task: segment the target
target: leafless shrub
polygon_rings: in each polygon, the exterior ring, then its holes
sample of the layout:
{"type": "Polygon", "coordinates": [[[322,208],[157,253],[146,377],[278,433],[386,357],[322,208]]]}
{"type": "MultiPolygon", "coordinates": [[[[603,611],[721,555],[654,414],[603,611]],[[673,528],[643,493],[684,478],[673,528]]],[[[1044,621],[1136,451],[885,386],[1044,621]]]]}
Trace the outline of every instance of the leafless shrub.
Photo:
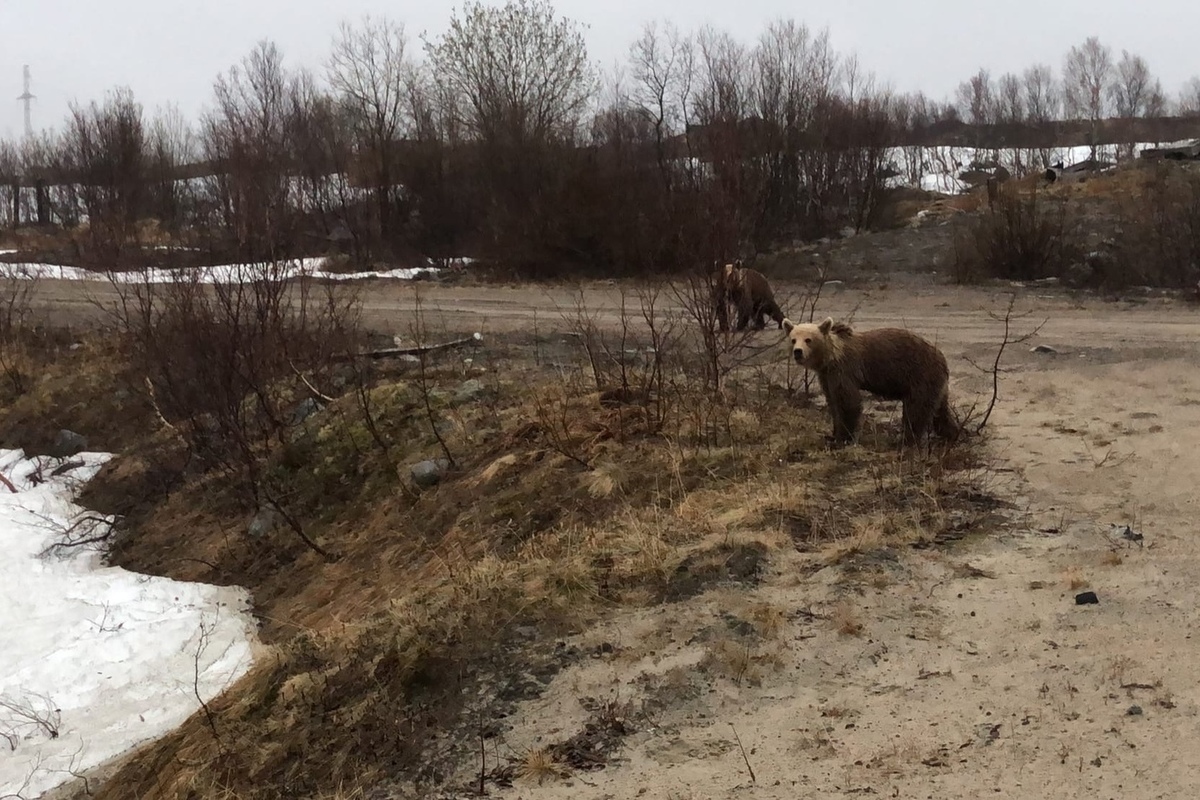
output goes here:
{"type": "Polygon", "coordinates": [[[451,467],[456,466],[456,461],[443,433],[444,421],[434,408],[437,403],[434,396],[429,369],[430,353],[428,347],[428,331],[422,304],[419,284],[414,284],[414,316],[410,331],[410,336],[417,350],[417,385],[427,423],[445,458],[451,467]]]}
{"type": "Polygon", "coordinates": [[[1082,255],[1063,204],[1041,199],[1036,186],[1027,193],[1001,185],[994,204],[975,218],[955,239],[955,276],[960,283],[983,278],[1000,278],[1012,280],[1029,280],[1061,275],[1082,255]]]}
{"type": "Polygon", "coordinates": [[[61,713],[54,702],[49,696],[25,692],[16,695],[0,694],[0,737],[6,741],[11,750],[15,750],[20,741],[34,735],[42,735],[51,739],[58,738],[61,728],[61,713]]]}
{"type": "Polygon", "coordinates": [[[255,508],[267,508],[280,515],[307,546],[327,557],[331,555],[308,537],[286,507],[287,490],[264,467],[272,447],[285,445],[300,399],[309,393],[312,383],[304,375],[312,375],[322,384],[341,355],[353,348],[358,336],[358,309],[356,293],[346,286],[315,287],[307,279],[289,280],[287,261],[240,266],[229,275],[204,284],[202,273],[181,270],[165,283],[121,281],[109,276],[119,300],[110,311],[118,329],[128,343],[133,367],[147,379],[157,410],[202,464],[225,471],[255,508]]]}
{"type": "Polygon", "coordinates": [[[959,427],[961,431],[977,435],[982,434],[999,399],[1001,375],[1008,371],[1000,365],[1007,348],[1015,344],[1023,344],[1036,336],[1046,321],[1023,333],[1018,333],[1013,330],[1013,322],[1028,316],[1030,312],[1015,315],[1016,293],[1012,293],[1002,316],[989,311],[990,318],[1003,323],[1003,335],[991,365],[982,365],[973,359],[967,358],[970,365],[991,378],[991,395],[985,407],[980,411],[978,403],[973,404],[962,412],[957,414],[959,427]]]}
{"type": "Polygon", "coordinates": [[[1200,175],[1184,165],[1165,163],[1157,166],[1146,182],[1144,189],[1123,202],[1120,228],[1117,236],[1112,260],[1097,260],[1089,279],[1094,286],[1117,290],[1132,285],[1149,285],[1192,290],[1200,279],[1200,175]]]}
{"type": "Polygon", "coordinates": [[[37,288],[37,276],[31,273],[27,267],[0,263],[0,374],[7,385],[7,390],[14,395],[23,394],[28,388],[29,375],[23,358],[24,344],[22,340],[27,333],[26,329],[31,311],[32,300],[37,288]]]}

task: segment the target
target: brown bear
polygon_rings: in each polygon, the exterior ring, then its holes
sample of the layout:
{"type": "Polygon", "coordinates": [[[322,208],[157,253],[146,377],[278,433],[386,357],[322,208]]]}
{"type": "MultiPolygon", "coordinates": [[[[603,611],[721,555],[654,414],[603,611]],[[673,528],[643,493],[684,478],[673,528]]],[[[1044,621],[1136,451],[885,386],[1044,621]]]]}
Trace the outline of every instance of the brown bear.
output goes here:
{"type": "Polygon", "coordinates": [[[846,324],[828,318],[819,324],[795,324],[786,318],[783,322],[795,362],[816,373],[827,402],[833,425],[832,439],[838,443],[850,443],[856,439],[862,407],[861,391],[866,391],[883,399],[903,401],[902,425],[904,445],[917,443],[931,429],[940,437],[952,441],[957,438],[959,430],[948,399],[948,365],[943,353],[926,339],[904,329],[884,328],[858,333],[846,324]]]}
{"type": "Polygon", "coordinates": [[[736,331],[745,331],[751,319],[755,320],[755,330],[765,329],[765,317],[770,317],[782,330],[784,315],[774,298],[769,282],[760,272],[742,266],[741,260],[725,264],[723,272],[717,277],[714,298],[717,308],[717,318],[721,331],[729,330],[728,307],[731,302],[737,311],[736,331]]]}

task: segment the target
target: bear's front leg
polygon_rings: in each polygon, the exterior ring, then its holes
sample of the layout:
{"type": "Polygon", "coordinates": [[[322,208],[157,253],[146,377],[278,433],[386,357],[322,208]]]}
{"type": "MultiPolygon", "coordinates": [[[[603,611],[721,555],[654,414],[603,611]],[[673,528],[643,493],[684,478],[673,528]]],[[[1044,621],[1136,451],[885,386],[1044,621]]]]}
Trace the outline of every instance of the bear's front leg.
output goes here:
{"type": "Polygon", "coordinates": [[[745,331],[751,321],[752,315],[752,310],[744,305],[738,307],[738,315],[736,329],[739,332],[745,331]]]}
{"type": "Polygon", "coordinates": [[[833,427],[832,437],[834,441],[843,444],[849,444],[855,442],[862,409],[861,393],[849,387],[839,387],[827,393],[827,402],[832,417],[833,427]]]}

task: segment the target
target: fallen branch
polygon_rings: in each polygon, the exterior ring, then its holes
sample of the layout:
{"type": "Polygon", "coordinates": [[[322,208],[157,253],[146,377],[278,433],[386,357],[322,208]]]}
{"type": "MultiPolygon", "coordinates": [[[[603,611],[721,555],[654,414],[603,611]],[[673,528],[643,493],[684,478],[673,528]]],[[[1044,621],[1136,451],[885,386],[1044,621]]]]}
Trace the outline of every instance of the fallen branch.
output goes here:
{"type": "Polygon", "coordinates": [[[438,351],[460,348],[469,345],[478,345],[482,343],[482,333],[475,332],[472,336],[447,342],[427,345],[401,348],[391,348],[348,354],[337,357],[338,361],[346,361],[356,358],[367,358],[378,359],[420,355],[438,351]]]}
{"type": "Polygon", "coordinates": [[[18,491],[12,482],[0,472],[0,483],[7,487],[13,494],[18,493],[18,491]]]}
{"type": "Polygon", "coordinates": [[[289,360],[289,365],[295,375],[305,386],[316,400],[325,403],[333,403],[334,399],[324,394],[317,389],[313,385],[298,369],[293,362],[289,360]]]}

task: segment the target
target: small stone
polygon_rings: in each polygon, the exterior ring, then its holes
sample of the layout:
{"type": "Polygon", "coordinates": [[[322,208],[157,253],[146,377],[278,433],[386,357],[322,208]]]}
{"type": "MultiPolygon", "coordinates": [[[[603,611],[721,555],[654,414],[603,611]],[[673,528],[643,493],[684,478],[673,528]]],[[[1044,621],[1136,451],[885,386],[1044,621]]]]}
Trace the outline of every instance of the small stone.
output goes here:
{"type": "Polygon", "coordinates": [[[271,532],[280,523],[280,515],[274,509],[268,508],[260,508],[248,526],[247,533],[251,538],[256,539],[262,538],[271,532]]]}
{"type": "Polygon", "coordinates": [[[49,454],[56,458],[66,458],[87,450],[88,446],[88,438],[67,429],[63,429],[58,432],[49,454]]]}
{"type": "Polygon", "coordinates": [[[1076,605],[1098,604],[1099,602],[1098,597],[1094,591],[1088,591],[1075,595],[1075,601],[1076,605]]]}
{"type": "Polygon", "coordinates": [[[410,470],[414,483],[421,488],[429,488],[439,483],[450,464],[446,459],[425,460],[412,466],[410,470]]]}
{"type": "Polygon", "coordinates": [[[1129,716],[1139,716],[1143,715],[1143,709],[1138,705],[1132,705],[1127,709],[1126,714],[1129,716]]]}
{"type": "Polygon", "coordinates": [[[477,379],[470,379],[463,382],[457,389],[455,395],[455,402],[460,404],[470,402],[479,399],[487,393],[488,389],[484,383],[477,379]]]}
{"type": "Polygon", "coordinates": [[[321,404],[314,398],[310,397],[299,403],[293,412],[292,421],[292,425],[299,425],[321,409],[321,404]]]}
{"type": "Polygon", "coordinates": [[[1043,354],[1058,354],[1057,350],[1046,345],[1038,345],[1034,347],[1029,352],[1043,354]]]}

